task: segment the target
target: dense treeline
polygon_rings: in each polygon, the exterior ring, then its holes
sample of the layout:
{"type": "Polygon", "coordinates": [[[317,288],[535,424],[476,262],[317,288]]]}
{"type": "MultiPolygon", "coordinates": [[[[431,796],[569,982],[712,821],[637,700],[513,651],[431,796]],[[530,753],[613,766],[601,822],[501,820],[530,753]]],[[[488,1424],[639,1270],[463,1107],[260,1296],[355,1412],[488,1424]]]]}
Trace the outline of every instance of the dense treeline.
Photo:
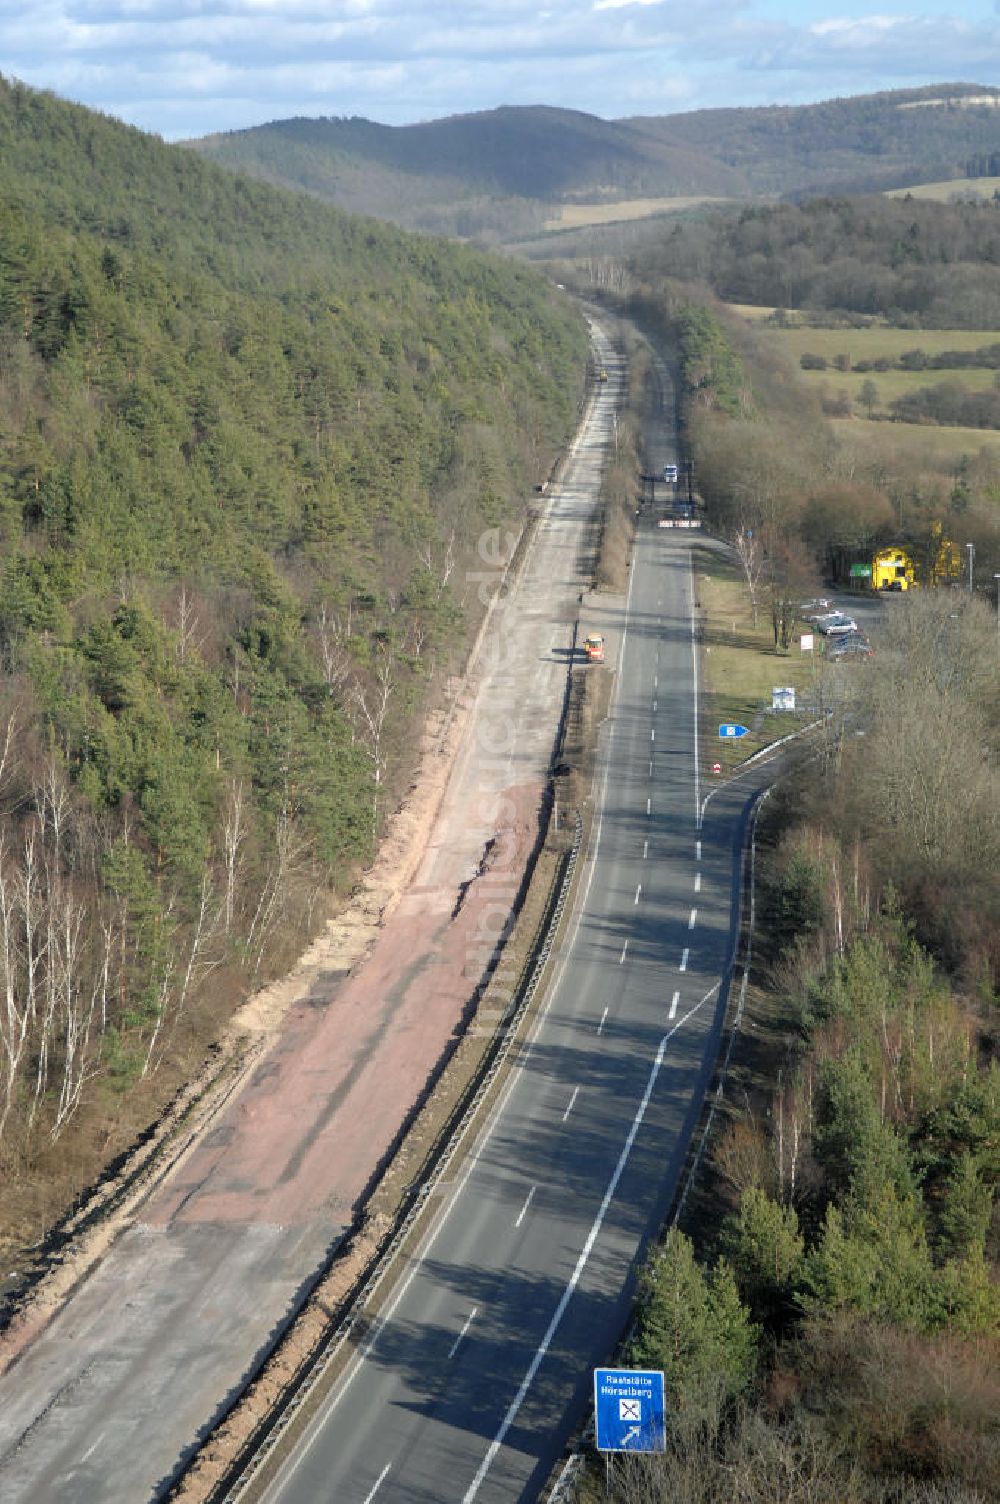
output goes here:
{"type": "Polygon", "coordinates": [[[624,1477],[616,1495],[623,1500],[713,1500],[735,1472],[747,1501],[843,1501],[934,1497],[993,1498],[1000,1483],[995,1447],[1000,1339],[996,1197],[1000,1176],[1000,1068],[978,1056],[976,1018],[909,933],[889,888],[881,899],[864,844],[838,818],[845,802],[851,808],[866,775],[850,763],[809,799],[813,821],[786,838],[766,892],[773,982],[786,1023],[798,1036],[765,1114],[742,1113],[716,1145],[697,1260],[691,1238],[673,1229],[645,1273],[639,1319],[630,1354],[637,1366],[664,1367],[670,1399],[667,1455],[624,1477]],[[922,1495],[917,1486],[953,1492],[922,1495]]]}
{"type": "Polygon", "coordinates": [[[1000,370],[1000,343],[992,342],[971,350],[947,350],[930,353],[919,346],[901,353],[896,360],[884,354],[873,359],[855,359],[846,351],[837,354],[830,360],[826,356],[807,352],[800,357],[801,368],[809,370],[824,370],[830,367],[843,372],[850,370],[861,372],[883,372],[894,369],[911,371],[965,369],[985,369],[1000,370]]]}
{"type": "Polygon", "coordinates": [[[114,1112],[126,1089],[203,1043],[246,986],[283,959],[316,920],[326,892],[349,883],[370,856],[385,810],[410,770],[415,729],[465,637],[463,572],[482,530],[514,522],[573,420],[587,352],[585,329],[533,275],[458,247],[428,243],[247,182],[122,126],[17,86],[0,85],[0,751],[0,1154],[25,1168],[86,1101],[114,1112]]]}
{"type": "Polygon", "coordinates": [[[889,407],[892,416],[906,422],[929,422],[981,428],[1000,428],[1000,390],[977,392],[967,390],[959,382],[949,381],[934,384],[904,395],[892,401],[889,407]]]}
{"type": "Polygon", "coordinates": [[[814,200],[804,204],[747,209],[737,215],[719,215],[678,223],[655,252],[645,252],[633,270],[644,281],[665,277],[706,281],[722,299],[839,316],[879,317],[902,327],[1000,328],[1000,207],[994,204],[943,204],[921,200],[875,197],[814,200]]]}

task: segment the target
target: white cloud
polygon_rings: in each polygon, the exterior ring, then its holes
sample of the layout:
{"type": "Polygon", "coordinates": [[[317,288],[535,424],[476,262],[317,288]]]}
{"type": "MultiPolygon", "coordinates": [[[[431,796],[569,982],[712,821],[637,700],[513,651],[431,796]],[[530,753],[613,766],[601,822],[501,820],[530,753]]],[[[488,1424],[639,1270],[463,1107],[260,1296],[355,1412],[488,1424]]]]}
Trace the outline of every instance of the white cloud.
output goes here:
{"type": "Polygon", "coordinates": [[[875,16],[833,18],[813,23],[805,29],[816,36],[838,36],[855,35],[869,38],[873,33],[882,36],[891,29],[905,23],[905,19],[898,16],[874,15],[875,16]]]}
{"type": "Polygon", "coordinates": [[[682,0],[548,0],[542,9],[523,0],[37,0],[26,16],[23,0],[0,0],[0,65],[3,71],[172,136],[190,135],[304,113],[360,114],[393,123],[514,103],[549,103],[609,116],[726,104],[792,102],[943,79],[989,82],[1000,70],[998,27],[984,0],[908,0],[907,13],[895,12],[895,0],[884,0],[872,15],[852,13],[863,0],[832,0],[825,15],[820,0],[808,0],[809,20],[796,0],[718,0],[707,8],[682,0]]]}

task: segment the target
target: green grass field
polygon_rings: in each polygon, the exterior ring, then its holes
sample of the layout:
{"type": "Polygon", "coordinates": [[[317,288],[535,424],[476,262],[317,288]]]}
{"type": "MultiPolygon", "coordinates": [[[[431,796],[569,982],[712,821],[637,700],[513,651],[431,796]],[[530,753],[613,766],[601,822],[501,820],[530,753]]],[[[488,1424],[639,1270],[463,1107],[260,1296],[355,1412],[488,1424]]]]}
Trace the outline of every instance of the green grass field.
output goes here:
{"type": "Polygon", "coordinates": [[[853,402],[859,399],[862,386],[869,380],[874,384],[879,395],[875,411],[885,410],[893,400],[925,387],[953,381],[971,392],[991,389],[999,372],[984,368],[949,368],[940,370],[906,371],[899,370],[858,372],[854,370],[843,372],[830,368],[824,371],[799,369],[802,377],[811,386],[837,392],[846,392],[853,402]]]}
{"type": "Polygon", "coordinates": [[[921,425],[870,421],[862,417],[829,420],[838,438],[854,447],[859,462],[864,464],[866,455],[891,470],[894,465],[894,450],[901,460],[917,458],[930,471],[937,469],[947,473],[959,458],[987,453],[994,464],[1000,461],[1000,431],[976,428],[921,425]]]}
{"type": "MultiPolygon", "coordinates": [[[[831,363],[837,356],[846,355],[853,364],[860,360],[872,361],[883,357],[894,361],[907,351],[921,349],[931,356],[950,350],[968,351],[1000,341],[1000,330],[939,329],[907,330],[878,325],[863,329],[835,329],[796,327],[784,329],[776,325],[764,325],[757,330],[760,337],[772,342],[797,366],[803,353],[823,356],[831,363]]],[[[930,376],[943,380],[940,372],[929,372],[930,376]]],[[[878,373],[873,373],[873,379],[878,379],[878,373]]]]}
{"type": "Polygon", "coordinates": [[[884,358],[896,361],[904,352],[920,349],[933,356],[952,350],[967,351],[1000,342],[1000,330],[904,330],[882,326],[859,329],[828,329],[797,326],[785,328],[760,322],[771,311],[730,304],[732,310],[756,324],[756,336],[778,350],[805,384],[815,390],[825,388],[832,397],[844,393],[855,406],[853,417],[830,420],[839,436],[857,449],[862,458],[867,451],[886,461],[894,450],[902,462],[918,457],[921,464],[946,472],[961,455],[976,455],[985,450],[1000,457],[1000,430],[883,422],[891,401],[921,387],[953,381],[974,392],[991,388],[997,373],[990,369],[958,367],[917,371],[839,371],[832,362],[843,355],[853,364],[884,358]],[[868,379],[874,383],[878,397],[871,422],[860,404],[860,390],[868,379]],[[828,363],[826,370],[803,370],[799,361],[804,353],[824,357],[828,363]]]}

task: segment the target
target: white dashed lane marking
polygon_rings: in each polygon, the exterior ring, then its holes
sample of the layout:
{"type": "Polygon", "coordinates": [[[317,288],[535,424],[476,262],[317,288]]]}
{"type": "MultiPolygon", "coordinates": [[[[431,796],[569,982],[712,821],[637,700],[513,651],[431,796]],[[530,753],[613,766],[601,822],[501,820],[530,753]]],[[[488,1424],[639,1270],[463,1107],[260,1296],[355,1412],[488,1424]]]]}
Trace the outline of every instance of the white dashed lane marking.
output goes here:
{"type": "MultiPolygon", "coordinates": [[[[458,1336],[452,1346],[448,1355],[449,1359],[453,1357],[459,1346],[466,1334],[477,1312],[477,1308],[473,1307],[468,1316],[458,1336]]],[[[520,1219],[515,1225],[520,1225],[520,1219]]]]}
{"type": "Polygon", "coordinates": [[[525,1201],[514,1225],[516,1228],[520,1226],[535,1194],[537,1187],[533,1185],[528,1193],[525,1201]]]}

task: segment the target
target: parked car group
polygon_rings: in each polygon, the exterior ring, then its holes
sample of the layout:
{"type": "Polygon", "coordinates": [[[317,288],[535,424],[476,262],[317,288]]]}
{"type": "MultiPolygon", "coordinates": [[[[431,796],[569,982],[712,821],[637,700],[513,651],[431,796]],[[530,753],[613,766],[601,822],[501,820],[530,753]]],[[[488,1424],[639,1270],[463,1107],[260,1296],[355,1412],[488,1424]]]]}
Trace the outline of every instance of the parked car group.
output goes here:
{"type": "Polygon", "coordinates": [[[834,637],[829,640],[827,648],[827,657],[834,661],[853,658],[870,658],[874,655],[874,651],[864,634],[859,631],[834,637]]]}

